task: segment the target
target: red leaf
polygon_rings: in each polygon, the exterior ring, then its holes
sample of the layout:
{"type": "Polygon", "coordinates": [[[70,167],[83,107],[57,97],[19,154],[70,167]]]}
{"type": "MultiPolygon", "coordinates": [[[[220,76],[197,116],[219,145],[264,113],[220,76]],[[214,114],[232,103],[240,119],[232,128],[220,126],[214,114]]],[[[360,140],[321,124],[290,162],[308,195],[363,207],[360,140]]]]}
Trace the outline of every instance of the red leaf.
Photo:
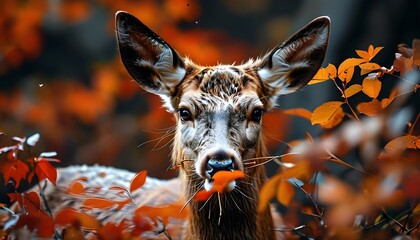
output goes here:
{"type": "Polygon", "coordinates": [[[16,183],[15,187],[18,188],[22,179],[25,179],[29,171],[29,167],[23,162],[21,160],[18,160],[14,161],[7,161],[3,166],[3,170],[4,178],[5,182],[7,182],[11,179],[13,179],[16,183]]]}
{"type": "Polygon", "coordinates": [[[83,206],[91,208],[96,208],[103,209],[110,208],[117,205],[116,204],[114,201],[102,198],[87,198],[82,202],[83,206]]]}
{"type": "Polygon", "coordinates": [[[35,170],[39,180],[46,178],[54,185],[56,185],[57,175],[57,170],[48,162],[50,161],[38,161],[36,164],[36,168],[35,170]]]}
{"type": "Polygon", "coordinates": [[[20,207],[26,211],[36,211],[40,210],[40,200],[38,194],[35,192],[29,192],[25,193],[11,193],[7,194],[9,197],[11,202],[13,202],[17,201],[20,207]]]}
{"type": "Polygon", "coordinates": [[[146,180],[147,175],[147,171],[144,170],[137,173],[133,178],[130,183],[130,192],[132,192],[143,186],[146,180]]]}
{"type": "Polygon", "coordinates": [[[38,193],[34,192],[30,192],[22,194],[21,193],[21,197],[23,195],[23,204],[27,206],[30,212],[31,211],[40,210],[40,199],[38,193]]]}
{"type": "Polygon", "coordinates": [[[54,223],[52,219],[52,218],[42,211],[36,210],[38,211],[32,211],[26,212],[28,213],[24,215],[20,215],[19,219],[16,225],[17,229],[22,227],[27,226],[30,231],[32,232],[36,230],[37,236],[43,238],[48,238],[53,236],[54,232],[54,223]]]}
{"type": "Polygon", "coordinates": [[[132,219],[134,229],[132,230],[132,234],[137,235],[139,235],[143,233],[144,232],[152,230],[154,227],[152,224],[152,222],[144,216],[139,214],[135,214],[132,219]]]}

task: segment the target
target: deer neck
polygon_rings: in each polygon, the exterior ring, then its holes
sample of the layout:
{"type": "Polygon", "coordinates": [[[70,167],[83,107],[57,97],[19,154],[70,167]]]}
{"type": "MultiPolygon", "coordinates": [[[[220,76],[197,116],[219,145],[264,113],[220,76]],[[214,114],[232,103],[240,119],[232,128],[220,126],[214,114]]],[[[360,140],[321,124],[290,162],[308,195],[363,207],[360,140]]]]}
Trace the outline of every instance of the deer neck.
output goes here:
{"type": "MultiPolygon", "coordinates": [[[[264,165],[244,171],[250,177],[245,181],[237,181],[237,191],[236,189],[228,193],[220,194],[220,201],[218,195],[214,194],[207,202],[190,201],[189,206],[190,210],[188,220],[185,224],[184,229],[183,239],[274,239],[273,224],[270,208],[262,213],[257,213],[258,203],[258,195],[261,188],[266,179],[266,175],[264,165]]],[[[184,186],[186,199],[192,198],[196,192],[200,190],[196,187],[200,186],[200,180],[195,181],[187,178],[187,174],[181,171],[180,179],[184,186]]],[[[257,152],[255,157],[266,156],[263,146],[257,152]]]]}

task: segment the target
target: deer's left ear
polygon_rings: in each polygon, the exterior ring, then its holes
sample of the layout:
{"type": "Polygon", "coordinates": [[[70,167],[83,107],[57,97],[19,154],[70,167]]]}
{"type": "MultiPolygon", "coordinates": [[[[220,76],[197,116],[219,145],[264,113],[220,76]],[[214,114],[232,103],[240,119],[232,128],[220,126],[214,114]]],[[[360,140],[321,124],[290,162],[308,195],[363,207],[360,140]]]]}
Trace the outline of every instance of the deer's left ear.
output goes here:
{"type": "Polygon", "coordinates": [[[184,61],[172,47],[134,16],[126,12],[120,11],[116,15],[116,35],[122,61],[125,67],[133,78],[147,91],[160,96],[164,101],[166,106],[170,109],[170,100],[175,86],[181,82],[185,76],[186,72],[184,61]]]}
{"type": "Polygon", "coordinates": [[[318,17],[304,27],[283,43],[275,48],[264,57],[261,63],[257,68],[257,72],[268,91],[272,100],[275,101],[278,96],[293,92],[305,86],[312,78],[321,66],[325,56],[329,36],[330,26],[330,19],[327,17],[318,17]]]}

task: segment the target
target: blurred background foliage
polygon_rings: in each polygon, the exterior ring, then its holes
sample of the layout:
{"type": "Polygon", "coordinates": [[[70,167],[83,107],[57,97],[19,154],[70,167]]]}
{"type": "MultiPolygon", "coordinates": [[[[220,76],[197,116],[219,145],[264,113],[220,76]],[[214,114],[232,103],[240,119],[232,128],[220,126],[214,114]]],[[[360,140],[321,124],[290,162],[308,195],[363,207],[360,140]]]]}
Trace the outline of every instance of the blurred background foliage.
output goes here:
{"type": "MultiPolygon", "coordinates": [[[[292,0],[227,0],[215,1],[193,0],[22,0],[0,0],[0,131],[10,136],[29,136],[36,132],[41,134],[40,151],[57,151],[61,166],[84,163],[110,165],[136,171],[147,168],[150,176],[168,178],[176,175],[175,171],[168,170],[171,137],[164,134],[173,123],[172,116],[163,110],[158,98],[142,90],[125,71],[118,56],[114,33],[114,15],[117,10],[130,11],[183,55],[188,56],[196,62],[205,65],[240,63],[250,58],[260,56],[317,16],[326,15],[331,16],[332,26],[329,49],[324,65],[341,62],[346,58],[356,56],[354,49],[367,49],[369,44],[386,47],[376,58],[376,62],[388,66],[392,65],[393,57],[399,43],[411,44],[412,40],[419,37],[420,21],[417,15],[420,11],[419,0],[341,0],[292,0]]],[[[280,140],[303,138],[306,131],[316,135],[320,130],[303,120],[289,117],[279,111],[268,115],[264,122],[269,138],[269,146],[273,152],[280,151],[284,146],[280,140]]],[[[303,107],[311,111],[321,103],[332,98],[337,91],[330,90],[328,85],[317,84],[280,100],[282,108],[303,107]]]]}

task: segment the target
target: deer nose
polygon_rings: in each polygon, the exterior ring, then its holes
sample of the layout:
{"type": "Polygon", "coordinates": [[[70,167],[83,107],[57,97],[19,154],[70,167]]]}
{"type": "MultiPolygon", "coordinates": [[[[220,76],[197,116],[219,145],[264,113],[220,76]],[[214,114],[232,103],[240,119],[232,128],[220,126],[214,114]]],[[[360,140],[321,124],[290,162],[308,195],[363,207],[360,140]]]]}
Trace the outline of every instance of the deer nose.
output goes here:
{"type": "Polygon", "coordinates": [[[219,152],[217,153],[211,157],[209,159],[207,163],[206,171],[211,177],[217,172],[223,170],[227,171],[234,170],[235,167],[232,158],[227,153],[223,152],[219,152]]]}

